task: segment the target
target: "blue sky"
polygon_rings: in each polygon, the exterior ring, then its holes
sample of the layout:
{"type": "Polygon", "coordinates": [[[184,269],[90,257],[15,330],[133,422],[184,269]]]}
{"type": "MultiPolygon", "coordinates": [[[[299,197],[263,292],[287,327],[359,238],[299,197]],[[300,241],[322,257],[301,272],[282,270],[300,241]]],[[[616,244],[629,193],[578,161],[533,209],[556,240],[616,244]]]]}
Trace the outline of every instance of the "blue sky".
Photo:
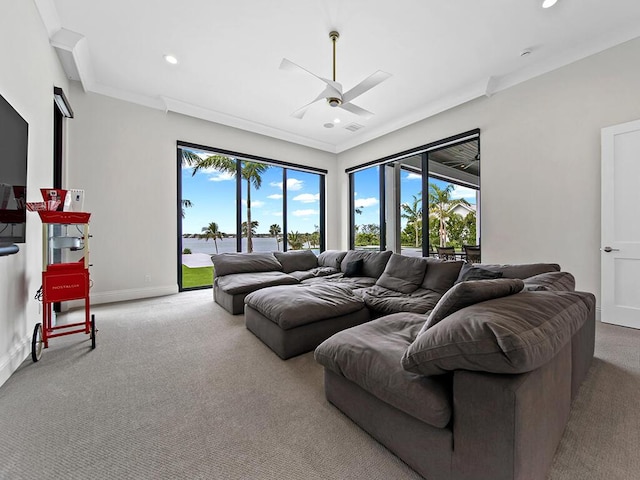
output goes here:
{"type": "MultiPolygon", "coordinates": [[[[193,206],[184,210],[183,233],[198,233],[211,222],[216,222],[223,233],[235,233],[236,211],[235,205],[236,189],[235,177],[220,171],[212,170],[201,171],[193,177],[191,167],[182,167],[182,197],[192,202],[193,206]]],[[[311,233],[319,223],[319,175],[287,169],[287,188],[288,232],[311,233]]],[[[257,233],[268,233],[270,225],[277,224],[283,227],[282,208],[282,168],[271,166],[262,176],[262,184],[259,191],[252,187],[251,193],[252,203],[252,220],[259,222],[257,233]]],[[[362,214],[356,215],[356,224],[379,224],[379,206],[378,167],[373,167],[355,173],[355,205],[362,210],[362,214]]],[[[421,188],[421,180],[418,174],[401,171],[401,202],[411,204],[413,195],[418,195],[421,188]]],[[[465,198],[470,204],[475,204],[475,191],[466,187],[454,186],[453,198],[465,198]]],[[[243,181],[242,206],[243,221],[246,216],[246,182],[243,181]]],[[[430,178],[430,182],[437,184],[441,188],[446,188],[448,183],[430,178]]]]}
{"type": "MultiPolygon", "coordinates": [[[[191,167],[182,167],[182,197],[191,201],[193,206],[185,209],[185,217],[183,221],[183,233],[198,233],[211,222],[216,222],[223,233],[235,233],[236,217],[235,199],[236,195],[236,186],[235,177],[213,169],[199,172],[193,177],[191,167]]],[[[287,187],[288,232],[312,233],[319,222],[319,175],[287,169],[287,187]]],[[[262,176],[262,184],[260,189],[251,188],[252,212],[252,221],[259,221],[257,233],[268,233],[271,224],[277,224],[283,227],[282,206],[282,196],[283,168],[270,166],[262,176]]],[[[242,206],[243,222],[246,218],[246,181],[242,181],[242,206]]]]}
{"type": "MultiPolygon", "coordinates": [[[[356,214],[356,224],[379,224],[379,173],[378,166],[355,172],[354,186],[355,194],[355,206],[361,210],[362,214],[356,214]]],[[[401,174],[401,203],[413,204],[413,195],[419,196],[421,189],[421,175],[412,173],[403,170],[401,174]]],[[[476,204],[476,195],[475,190],[457,185],[454,185],[454,189],[452,195],[453,199],[463,198],[471,204],[476,204]]],[[[449,183],[432,178],[429,178],[430,183],[434,183],[442,189],[446,188],[449,183]]],[[[406,220],[402,219],[402,227],[404,228],[406,220]]]]}

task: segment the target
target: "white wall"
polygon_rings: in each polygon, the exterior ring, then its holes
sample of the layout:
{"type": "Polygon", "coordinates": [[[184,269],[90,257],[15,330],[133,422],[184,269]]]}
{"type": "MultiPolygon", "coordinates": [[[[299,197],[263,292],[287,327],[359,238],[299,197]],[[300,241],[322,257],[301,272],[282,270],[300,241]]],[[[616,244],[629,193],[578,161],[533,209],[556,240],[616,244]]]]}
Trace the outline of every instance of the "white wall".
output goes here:
{"type": "MultiPolygon", "coordinates": [[[[593,292],[600,298],[600,128],[640,118],[640,38],[632,41],[498,93],[490,98],[484,97],[410,126],[338,155],[341,170],[475,128],[481,128],[481,193],[483,262],[500,263],[549,261],[556,262],[576,276],[577,288],[593,292]]],[[[342,226],[341,243],[346,247],[348,236],[348,189],[346,176],[341,179],[342,206],[340,222],[342,226]]]]}
{"type": "MultiPolygon", "coordinates": [[[[68,89],[68,84],[35,6],[32,1],[3,1],[0,19],[0,93],[23,117],[29,125],[27,200],[32,201],[42,200],[39,187],[51,187],[53,175],[53,85],[68,89]]],[[[31,336],[34,325],[41,320],[38,302],[32,298],[41,284],[42,251],[41,242],[41,224],[37,215],[27,213],[27,242],[20,245],[20,253],[9,257],[0,257],[0,385],[4,382],[29,354],[31,336]]]]}
{"type": "Polygon", "coordinates": [[[91,276],[94,283],[91,292],[92,304],[177,292],[177,209],[176,205],[177,173],[176,144],[178,140],[327,170],[327,248],[337,248],[339,228],[333,220],[339,208],[339,197],[335,155],[236,129],[173,113],[169,113],[91,93],[85,93],[77,82],[72,82],[70,99],[75,115],[69,126],[69,153],[67,187],[85,189],[85,210],[92,212],[91,276]],[[144,282],[148,274],[151,282],[144,282]]]}

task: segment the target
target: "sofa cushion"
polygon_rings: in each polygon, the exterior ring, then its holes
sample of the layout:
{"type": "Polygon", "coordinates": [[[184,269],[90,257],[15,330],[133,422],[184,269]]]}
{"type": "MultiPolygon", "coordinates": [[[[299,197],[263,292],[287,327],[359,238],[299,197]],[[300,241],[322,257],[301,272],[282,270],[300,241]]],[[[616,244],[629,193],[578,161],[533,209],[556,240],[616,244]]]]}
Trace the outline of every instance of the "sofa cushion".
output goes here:
{"type": "Polygon", "coordinates": [[[359,260],[354,260],[347,263],[346,268],[344,272],[344,277],[354,277],[362,275],[363,267],[363,259],[357,259],[359,260]]]}
{"type": "Polygon", "coordinates": [[[441,296],[440,294],[429,290],[422,289],[418,289],[411,293],[407,294],[385,288],[375,284],[374,286],[358,290],[354,293],[361,295],[367,307],[371,310],[375,312],[376,316],[385,315],[402,312],[408,312],[420,314],[425,314],[434,308],[441,296]]]}
{"type": "Polygon", "coordinates": [[[399,361],[403,353],[411,343],[424,321],[425,316],[403,313],[387,316],[337,333],[317,347],[314,354],[317,361],[329,370],[346,378],[381,400],[406,413],[432,426],[443,428],[449,423],[452,411],[451,403],[450,380],[447,376],[429,378],[405,371],[399,361]]]}
{"type": "Polygon", "coordinates": [[[475,266],[482,268],[486,270],[502,272],[502,278],[515,278],[524,279],[543,273],[558,271],[560,271],[560,265],[553,263],[535,263],[531,264],[475,264],[475,266]]]}
{"type": "Polygon", "coordinates": [[[339,273],[338,269],[331,267],[317,267],[309,270],[295,271],[288,274],[297,279],[297,280],[301,282],[306,279],[323,277],[339,273]]]}
{"type": "Polygon", "coordinates": [[[363,259],[363,265],[362,276],[371,277],[375,279],[378,279],[384,270],[389,259],[393,252],[389,251],[376,251],[354,250],[349,250],[341,262],[341,271],[345,273],[348,263],[359,259],[363,259]]]}
{"type": "Polygon", "coordinates": [[[402,356],[402,365],[408,371],[425,375],[437,375],[457,369],[513,374],[535,370],[553,358],[570,340],[573,334],[584,324],[590,309],[594,308],[595,298],[592,294],[581,292],[524,292],[476,304],[459,310],[419,335],[402,356]]]}
{"type": "Polygon", "coordinates": [[[267,287],[278,285],[293,285],[299,283],[297,279],[290,275],[280,272],[260,272],[256,273],[243,273],[231,274],[220,277],[216,277],[215,281],[217,285],[221,290],[230,295],[241,294],[250,292],[267,287]]]}
{"type": "Polygon", "coordinates": [[[312,285],[280,286],[256,291],[248,295],[245,299],[245,303],[268,319],[277,324],[281,329],[286,330],[319,321],[349,314],[365,308],[363,301],[352,293],[351,289],[344,286],[333,284],[316,284],[312,285]]]}
{"type": "Polygon", "coordinates": [[[462,261],[448,261],[432,258],[428,258],[426,272],[421,287],[427,290],[431,290],[438,293],[443,294],[453,286],[458,276],[463,263],[462,261]]]}
{"type": "Polygon", "coordinates": [[[525,279],[524,284],[524,289],[530,291],[575,291],[575,278],[570,272],[546,272],[525,279]]]}
{"type": "Polygon", "coordinates": [[[282,266],[282,271],[289,273],[296,271],[310,270],[318,266],[318,261],[316,255],[310,250],[295,250],[297,251],[277,252],[273,253],[275,257],[280,263],[282,266]]]}
{"type": "Polygon", "coordinates": [[[393,253],[390,258],[383,272],[376,282],[376,285],[399,292],[408,294],[414,291],[421,285],[424,278],[427,267],[427,260],[421,257],[409,257],[393,253]]]}
{"type": "Polygon", "coordinates": [[[465,307],[481,302],[514,294],[519,292],[523,289],[524,285],[523,281],[519,279],[491,279],[489,280],[480,280],[464,281],[454,286],[442,296],[430,314],[420,333],[433,326],[451,314],[465,307]]]}
{"type": "Polygon", "coordinates": [[[214,273],[217,277],[231,274],[276,271],[282,271],[282,266],[272,253],[260,252],[258,253],[229,253],[215,254],[211,255],[212,262],[214,266],[214,273]]]}
{"type": "Polygon", "coordinates": [[[327,267],[331,267],[339,269],[342,261],[347,253],[347,251],[330,250],[326,250],[320,254],[317,259],[319,266],[327,267]]]}
{"type": "Polygon", "coordinates": [[[456,280],[455,284],[466,281],[473,280],[480,280],[495,279],[503,277],[503,272],[499,271],[495,271],[489,270],[469,264],[465,263],[462,267],[456,280]]]}

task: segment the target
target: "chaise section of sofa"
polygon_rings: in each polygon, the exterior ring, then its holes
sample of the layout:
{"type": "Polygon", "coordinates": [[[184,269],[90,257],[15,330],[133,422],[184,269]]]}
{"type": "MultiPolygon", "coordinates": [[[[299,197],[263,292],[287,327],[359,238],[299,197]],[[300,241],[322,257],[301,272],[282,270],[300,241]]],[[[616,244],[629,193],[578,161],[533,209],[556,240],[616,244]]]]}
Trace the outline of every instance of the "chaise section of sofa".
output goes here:
{"type": "MultiPolygon", "coordinates": [[[[325,367],[325,391],[327,399],[424,477],[429,479],[478,480],[544,480],[567,421],[571,403],[589,367],[593,354],[595,299],[590,293],[558,290],[531,291],[509,294],[495,291],[499,297],[457,309],[451,307],[451,298],[442,299],[452,313],[423,331],[428,315],[400,313],[383,317],[336,334],[321,344],[315,351],[315,359],[325,367]]],[[[519,282],[518,292],[525,282],[508,279],[503,282],[511,287],[519,282]]]]}
{"type": "Polygon", "coordinates": [[[214,267],[214,277],[213,294],[215,302],[234,315],[244,313],[244,298],[250,293],[259,289],[279,285],[291,285],[300,283],[295,277],[282,271],[283,266],[272,253],[224,253],[211,256],[214,267]]]}

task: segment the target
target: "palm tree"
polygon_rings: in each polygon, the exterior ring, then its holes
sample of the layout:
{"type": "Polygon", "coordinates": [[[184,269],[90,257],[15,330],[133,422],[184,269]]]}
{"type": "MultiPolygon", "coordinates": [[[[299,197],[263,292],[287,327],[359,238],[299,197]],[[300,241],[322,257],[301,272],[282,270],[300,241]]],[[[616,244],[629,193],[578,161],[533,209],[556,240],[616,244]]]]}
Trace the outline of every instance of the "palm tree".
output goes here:
{"type": "Polygon", "coordinates": [[[281,227],[277,224],[272,224],[269,229],[269,233],[276,238],[277,245],[277,249],[279,252],[279,240],[280,242],[279,236],[281,233],[281,227]]]}
{"type": "Polygon", "coordinates": [[[252,221],[251,224],[251,228],[249,231],[247,228],[248,223],[243,221],[241,225],[242,235],[247,237],[248,238],[256,234],[257,227],[259,226],[259,222],[257,221],[252,221]]]}
{"type": "Polygon", "coordinates": [[[403,212],[401,217],[408,220],[407,224],[412,225],[415,232],[415,247],[419,247],[420,245],[422,222],[422,200],[421,195],[412,195],[413,200],[411,206],[407,204],[400,204],[403,212]]]}
{"type": "Polygon", "coordinates": [[[182,199],[181,202],[182,206],[182,210],[181,214],[182,218],[185,218],[185,210],[183,209],[188,208],[193,206],[193,205],[191,201],[187,199],[182,199]]]}
{"type": "Polygon", "coordinates": [[[210,238],[214,240],[215,249],[218,254],[217,239],[223,240],[222,232],[220,232],[217,222],[211,222],[207,227],[203,227],[201,237],[208,241],[210,238]]]}
{"type": "MultiPolygon", "coordinates": [[[[192,175],[195,175],[199,170],[207,168],[213,168],[227,173],[233,176],[237,174],[237,159],[221,155],[213,155],[203,159],[193,153],[183,150],[183,160],[189,165],[193,166],[192,175]]],[[[263,173],[268,170],[269,166],[261,163],[245,161],[241,162],[241,175],[242,179],[247,181],[247,223],[253,225],[251,217],[251,185],[257,190],[261,187],[263,173]]],[[[252,253],[253,249],[252,237],[255,233],[253,228],[247,231],[247,251],[252,253]]]]}
{"type": "Polygon", "coordinates": [[[292,232],[287,235],[288,244],[290,245],[292,250],[298,250],[302,249],[304,242],[303,235],[296,231],[297,232],[292,232]]]}
{"type": "Polygon", "coordinates": [[[453,212],[453,208],[460,203],[468,203],[461,199],[454,200],[451,198],[451,194],[454,188],[454,184],[448,184],[445,189],[440,189],[436,184],[430,184],[429,198],[430,214],[439,221],[439,242],[441,247],[446,246],[447,234],[447,230],[446,223],[453,212]]]}

